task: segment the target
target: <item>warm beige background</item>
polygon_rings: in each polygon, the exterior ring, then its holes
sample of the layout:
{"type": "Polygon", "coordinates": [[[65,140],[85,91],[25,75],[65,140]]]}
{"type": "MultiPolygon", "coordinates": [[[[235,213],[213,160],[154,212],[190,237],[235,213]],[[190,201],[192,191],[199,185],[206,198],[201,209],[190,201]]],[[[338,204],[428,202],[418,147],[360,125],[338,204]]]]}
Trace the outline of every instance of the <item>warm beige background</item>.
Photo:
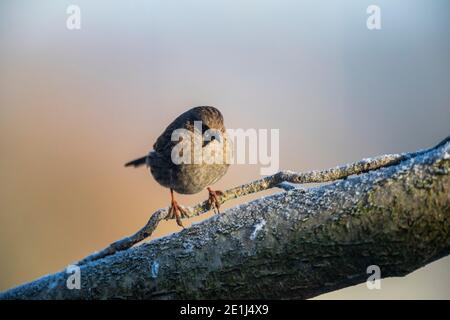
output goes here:
{"type": "MultiPolygon", "coordinates": [[[[450,106],[450,3],[446,1],[312,1],[218,1],[167,0],[139,1],[28,1],[6,0],[0,3],[0,290],[64,268],[70,263],[141,227],[154,210],[168,204],[169,193],[154,182],[144,169],[124,169],[123,163],[148,151],[154,140],[168,122],[190,106],[210,104],[220,107],[230,128],[280,128],[280,159],[282,168],[297,170],[319,169],[384,153],[408,151],[431,146],[449,134],[450,106]],[[368,31],[365,24],[367,6],[374,2],[382,7],[382,31],[368,31]],[[67,4],[79,4],[82,11],[82,30],[69,32],[65,26],[67,4]]],[[[450,298],[450,258],[445,258],[403,279],[384,279],[381,291],[370,291],[363,285],[322,296],[329,298],[450,298]]],[[[216,188],[227,188],[259,177],[258,166],[234,166],[216,188]]],[[[160,225],[155,237],[179,230],[173,221],[160,225]]],[[[178,199],[184,204],[193,204],[206,197],[206,193],[178,199]]]]}

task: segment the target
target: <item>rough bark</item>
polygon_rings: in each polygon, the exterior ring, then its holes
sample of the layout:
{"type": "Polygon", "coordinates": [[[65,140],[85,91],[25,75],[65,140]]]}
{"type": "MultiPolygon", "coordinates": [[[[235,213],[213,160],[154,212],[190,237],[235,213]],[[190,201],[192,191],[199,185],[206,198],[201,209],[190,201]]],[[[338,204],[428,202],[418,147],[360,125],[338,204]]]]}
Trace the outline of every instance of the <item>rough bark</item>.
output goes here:
{"type": "Polygon", "coordinates": [[[1,299],[103,299],[114,298],[155,299],[209,299],[308,298],[366,281],[368,265],[380,266],[382,277],[403,276],[450,253],[450,142],[445,142],[425,152],[419,152],[395,164],[325,185],[308,189],[292,189],[243,204],[182,231],[102,258],[81,264],[81,289],[70,290],[65,286],[69,274],[64,271],[44,277],[0,294],[1,299]]]}

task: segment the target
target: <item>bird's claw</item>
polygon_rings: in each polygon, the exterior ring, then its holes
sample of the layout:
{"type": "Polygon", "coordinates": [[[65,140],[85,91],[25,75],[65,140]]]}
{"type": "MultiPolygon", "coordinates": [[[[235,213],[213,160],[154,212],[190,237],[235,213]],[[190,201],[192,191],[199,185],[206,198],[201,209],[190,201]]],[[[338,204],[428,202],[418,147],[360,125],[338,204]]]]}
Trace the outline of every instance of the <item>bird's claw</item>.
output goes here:
{"type": "Polygon", "coordinates": [[[209,193],[208,202],[210,208],[214,208],[213,209],[216,214],[220,214],[220,205],[221,203],[219,199],[223,194],[223,192],[218,190],[216,191],[215,191],[208,187],[207,189],[209,193]]]}
{"type": "Polygon", "coordinates": [[[177,223],[180,227],[184,228],[184,227],[181,221],[182,218],[188,218],[189,216],[186,210],[179,205],[176,201],[172,201],[172,202],[167,215],[164,220],[175,219],[177,223]]]}

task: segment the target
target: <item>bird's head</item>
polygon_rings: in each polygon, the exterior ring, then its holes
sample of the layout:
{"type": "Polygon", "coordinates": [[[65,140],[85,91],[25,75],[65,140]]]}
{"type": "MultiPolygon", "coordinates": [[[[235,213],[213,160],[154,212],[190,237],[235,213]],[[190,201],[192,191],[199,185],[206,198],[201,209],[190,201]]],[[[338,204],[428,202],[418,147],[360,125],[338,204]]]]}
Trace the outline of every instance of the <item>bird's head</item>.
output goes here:
{"type": "Polygon", "coordinates": [[[202,122],[202,132],[206,140],[211,141],[216,139],[220,142],[225,134],[227,129],[225,129],[223,117],[221,113],[217,108],[210,106],[201,106],[192,109],[195,113],[197,120],[202,122]]]}

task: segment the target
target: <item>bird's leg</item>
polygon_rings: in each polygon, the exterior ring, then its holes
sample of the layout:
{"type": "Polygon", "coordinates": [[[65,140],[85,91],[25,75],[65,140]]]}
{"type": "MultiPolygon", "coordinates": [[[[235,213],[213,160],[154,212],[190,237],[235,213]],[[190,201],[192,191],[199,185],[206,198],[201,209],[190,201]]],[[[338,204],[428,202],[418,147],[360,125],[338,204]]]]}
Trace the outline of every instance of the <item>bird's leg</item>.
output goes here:
{"type": "Polygon", "coordinates": [[[177,223],[180,227],[184,227],[181,221],[181,218],[185,218],[189,217],[185,209],[178,205],[179,204],[175,201],[174,196],[173,189],[170,189],[171,193],[171,205],[169,209],[168,215],[166,216],[166,220],[175,218],[177,223]]]}
{"type": "Polygon", "coordinates": [[[215,191],[213,190],[209,187],[207,187],[208,193],[209,191],[209,196],[208,201],[210,208],[212,207],[215,213],[220,214],[220,204],[219,197],[223,195],[223,192],[218,190],[215,191]]]}

